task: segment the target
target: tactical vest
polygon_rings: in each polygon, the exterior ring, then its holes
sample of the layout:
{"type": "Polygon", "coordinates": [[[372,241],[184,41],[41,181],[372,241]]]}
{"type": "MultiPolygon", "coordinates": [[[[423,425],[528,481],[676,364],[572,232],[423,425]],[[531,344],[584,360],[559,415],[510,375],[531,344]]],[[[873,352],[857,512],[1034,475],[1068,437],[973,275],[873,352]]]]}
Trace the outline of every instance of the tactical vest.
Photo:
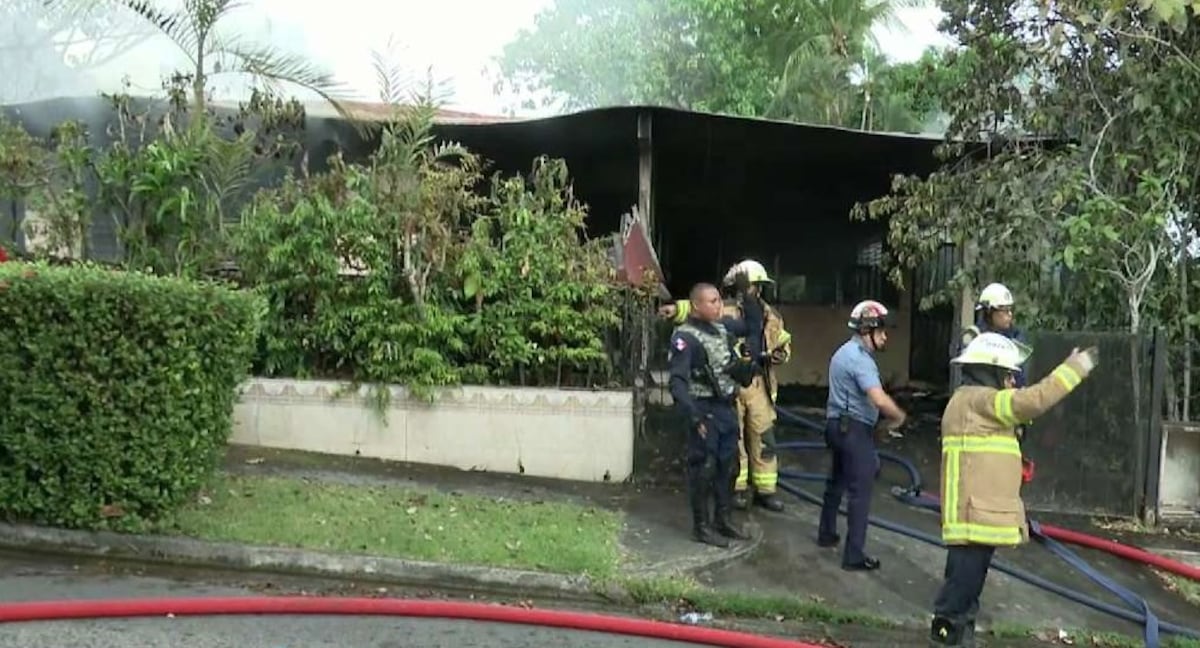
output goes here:
{"type": "Polygon", "coordinates": [[[735,392],[737,385],[727,372],[732,361],[728,340],[728,333],[722,323],[713,323],[716,333],[707,332],[688,322],[677,327],[676,332],[689,334],[699,341],[704,348],[708,368],[694,368],[689,383],[689,394],[696,398],[732,397],[735,392]],[[714,391],[714,379],[716,383],[715,387],[719,392],[714,391]]]}

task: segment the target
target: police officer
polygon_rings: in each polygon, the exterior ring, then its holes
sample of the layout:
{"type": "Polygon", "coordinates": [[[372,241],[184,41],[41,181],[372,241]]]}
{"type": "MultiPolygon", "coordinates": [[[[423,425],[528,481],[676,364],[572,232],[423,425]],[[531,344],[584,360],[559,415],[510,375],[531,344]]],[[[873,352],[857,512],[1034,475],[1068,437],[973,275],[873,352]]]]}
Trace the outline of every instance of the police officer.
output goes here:
{"type": "MultiPolygon", "coordinates": [[[[749,387],[738,390],[735,406],[739,428],[737,476],[734,485],[733,506],[740,510],[749,506],[748,492],[753,481],[754,504],[778,513],[784,509],[784,504],[777,496],[778,458],[775,448],[775,401],[777,397],[778,383],[775,367],[788,361],[791,355],[791,335],[786,329],[781,315],[763,300],[764,324],[762,334],[763,348],[751,349],[743,338],[736,348],[743,358],[762,362],[764,369],[762,375],[756,376],[749,387]]],[[[761,301],[765,286],[774,283],[761,263],[747,259],[733,265],[725,275],[722,286],[736,293],[735,280],[743,273],[750,284],[747,294],[761,301]]],[[[690,301],[682,300],[660,309],[660,314],[679,323],[685,321],[690,310],[690,301]]],[[[743,306],[733,294],[724,304],[724,316],[741,319],[743,306]]]]}
{"type": "Polygon", "coordinates": [[[853,309],[847,325],[855,334],[832,355],[828,373],[829,391],[826,414],[825,440],[832,453],[832,467],[826,485],[818,535],[818,544],[825,547],[835,547],[840,539],[837,533],[837,518],[843,495],[848,491],[848,529],[842,559],[842,568],[849,571],[879,569],[880,562],[864,553],[871,494],[879,464],[874,442],[874,430],[881,412],[887,417],[886,426],[893,430],[901,425],[907,416],[883,390],[875,355],[885,348],[887,340],[886,325],[887,309],[877,301],[868,300],[859,303],[853,309]]]}
{"type": "MultiPolygon", "coordinates": [[[[760,344],[763,316],[762,304],[757,299],[745,294],[742,319],[723,317],[722,297],[714,285],[701,283],[692,288],[690,295],[689,317],[672,333],[669,355],[670,368],[669,389],[676,406],[687,422],[688,430],[687,459],[689,497],[693,515],[693,538],[700,542],[720,547],[729,547],[729,538],[744,539],[748,536],[731,521],[732,491],[737,452],[738,428],[733,405],[737,388],[752,383],[757,365],[742,359],[734,351],[735,337],[747,337],[752,344],[760,344]],[[715,499],[715,520],[710,506],[715,499]]],[[[750,285],[745,276],[740,274],[737,284],[743,294],[750,285]]]]}
{"type": "Polygon", "coordinates": [[[1022,464],[1016,428],[1020,421],[1030,420],[1048,411],[1078,386],[1098,364],[1098,352],[1094,347],[1083,351],[1077,349],[1045,378],[1031,387],[1016,388],[1016,377],[1028,355],[1028,349],[997,333],[979,333],[952,363],[962,367],[963,385],[957,388],[946,406],[942,420],[942,460],[941,464],[942,538],[947,547],[945,581],[936,598],[930,634],[931,644],[942,646],[974,646],[975,619],[979,606],[979,599],[996,547],[1013,547],[1028,541],[1027,521],[1021,496],[1022,464]]]}

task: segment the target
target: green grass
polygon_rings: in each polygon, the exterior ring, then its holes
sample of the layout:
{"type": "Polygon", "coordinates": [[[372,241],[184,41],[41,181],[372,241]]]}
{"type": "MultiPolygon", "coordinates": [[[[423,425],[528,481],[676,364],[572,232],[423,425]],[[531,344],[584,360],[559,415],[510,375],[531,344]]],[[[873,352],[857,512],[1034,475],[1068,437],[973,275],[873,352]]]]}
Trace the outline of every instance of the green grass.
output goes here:
{"type": "Polygon", "coordinates": [[[1159,570],[1154,570],[1157,574],[1164,582],[1167,588],[1177,593],[1192,605],[1200,606],[1200,582],[1195,581],[1185,577],[1159,570]]]}
{"type": "Polygon", "coordinates": [[[559,502],[533,502],[377,486],[356,486],[291,478],[222,476],[197,502],[184,509],[161,531],[203,539],[475,565],[497,566],[606,577],[616,573],[620,558],[618,537],[623,521],[618,513],[559,502]]]}
{"type": "MultiPolygon", "coordinates": [[[[1098,632],[1087,630],[1075,630],[1067,629],[1067,634],[1075,645],[1109,648],[1141,648],[1145,645],[1143,637],[1107,632],[1098,632]]],[[[1054,639],[1056,634],[1054,630],[1038,630],[1023,626],[1011,624],[998,623],[989,628],[988,634],[1001,639],[1024,638],[1036,638],[1048,643],[1057,643],[1054,639]]],[[[1200,642],[1187,638],[1182,638],[1160,634],[1161,644],[1164,648],[1200,648],[1200,642]]]]}
{"type": "Polygon", "coordinates": [[[715,589],[704,586],[687,577],[661,577],[657,578],[621,578],[616,584],[634,603],[645,605],[665,605],[690,608],[728,618],[789,620],[858,625],[868,627],[891,628],[900,626],[896,622],[871,614],[835,608],[825,604],[817,598],[804,598],[743,593],[715,589]]]}

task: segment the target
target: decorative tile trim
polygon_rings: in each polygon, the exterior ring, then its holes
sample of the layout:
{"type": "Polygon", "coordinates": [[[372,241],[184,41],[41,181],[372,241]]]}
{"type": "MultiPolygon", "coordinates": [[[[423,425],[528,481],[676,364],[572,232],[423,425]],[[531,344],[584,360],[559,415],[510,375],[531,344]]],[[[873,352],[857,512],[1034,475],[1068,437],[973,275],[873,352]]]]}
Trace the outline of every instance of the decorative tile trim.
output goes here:
{"type": "MultiPolygon", "coordinates": [[[[473,387],[448,388],[438,391],[432,403],[410,399],[408,389],[393,386],[391,390],[391,409],[398,410],[446,409],[531,414],[593,416],[633,416],[633,390],[570,390],[512,387],[473,387]]],[[[364,386],[354,390],[349,384],[332,381],[254,378],[244,383],[241,389],[243,403],[259,403],[277,405],[314,405],[361,407],[369,402],[370,387],[364,386]]]]}

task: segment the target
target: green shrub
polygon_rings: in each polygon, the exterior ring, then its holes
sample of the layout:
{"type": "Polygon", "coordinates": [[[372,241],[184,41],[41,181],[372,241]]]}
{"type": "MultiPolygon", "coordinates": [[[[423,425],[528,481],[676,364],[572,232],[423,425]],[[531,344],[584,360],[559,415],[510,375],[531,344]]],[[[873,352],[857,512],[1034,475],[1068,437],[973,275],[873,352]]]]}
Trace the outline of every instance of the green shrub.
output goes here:
{"type": "Polygon", "coordinates": [[[229,434],[238,385],[246,378],[261,316],[258,301],[251,295],[208,284],[108,270],[93,266],[56,267],[2,262],[0,266],[0,511],[9,519],[67,527],[135,528],[168,512],[185,501],[212,474],[229,434]]]}

